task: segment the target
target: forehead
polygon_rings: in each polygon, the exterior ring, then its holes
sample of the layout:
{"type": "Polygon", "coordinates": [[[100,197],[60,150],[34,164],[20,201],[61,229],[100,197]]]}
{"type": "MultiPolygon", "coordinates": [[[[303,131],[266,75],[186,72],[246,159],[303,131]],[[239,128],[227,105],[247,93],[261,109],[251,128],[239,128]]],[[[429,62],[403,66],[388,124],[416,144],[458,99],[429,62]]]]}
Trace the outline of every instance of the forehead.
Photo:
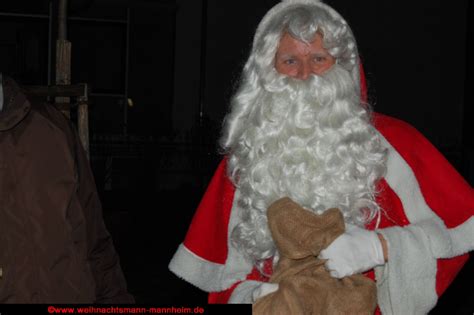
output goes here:
{"type": "Polygon", "coordinates": [[[280,39],[278,47],[277,54],[302,54],[304,55],[317,52],[322,52],[327,53],[326,49],[323,46],[323,37],[318,31],[312,41],[308,43],[297,39],[293,37],[287,32],[285,32],[280,39]]]}

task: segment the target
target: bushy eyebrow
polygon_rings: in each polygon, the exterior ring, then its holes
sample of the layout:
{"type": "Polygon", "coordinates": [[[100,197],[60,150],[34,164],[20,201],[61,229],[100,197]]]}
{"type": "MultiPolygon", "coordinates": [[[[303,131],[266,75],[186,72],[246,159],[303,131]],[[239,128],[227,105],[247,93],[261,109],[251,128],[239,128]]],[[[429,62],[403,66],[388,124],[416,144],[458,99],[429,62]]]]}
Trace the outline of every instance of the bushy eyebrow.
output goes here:
{"type": "Polygon", "coordinates": [[[297,57],[293,54],[287,53],[277,53],[276,56],[278,58],[287,59],[291,58],[295,58],[297,57]]]}
{"type": "Polygon", "coordinates": [[[311,51],[310,54],[315,55],[317,54],[326,56],[329,55],[330,55],[328,51],[327,50],[317,49],[319,50],[311,51]]]}

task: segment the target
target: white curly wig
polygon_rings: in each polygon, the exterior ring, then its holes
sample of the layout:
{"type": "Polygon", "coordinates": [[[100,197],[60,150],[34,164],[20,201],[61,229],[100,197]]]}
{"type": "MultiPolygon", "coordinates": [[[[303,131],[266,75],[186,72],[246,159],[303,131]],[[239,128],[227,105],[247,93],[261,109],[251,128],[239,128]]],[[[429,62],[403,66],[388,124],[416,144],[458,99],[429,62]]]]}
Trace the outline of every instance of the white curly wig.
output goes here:
{"type": "Polygon", "coordinates": [[[239,205],[242,209],[242,223],[235,227],[231,236],[233,245],[240,249],[257,265],[266,259],[276,255],[276,250],[268,228],[266,212],[269,205],[280,198],[288,196],[309,210],[318,213],[332,207],[338,207],[343,213],[347,222],[363,225],[378,215],[380,210],[375,201],[375,183],[385,172],[385,152],[371,123],[369,108],[360,99],[359,67],[356,43],[350,28],[342,17],[330,7],[317,0],[284,0],[268,11],[257,28],[250,56],[244,68],[239,88],[231,101],[231,109],[225,120],[220,145],[228,157],[228,174],[239,191],[239,205]],[[274,67],[274,59],[280,39],[286,31],[296,39],[310,43],[318,32],[322,34],[324,46],[336,60],[336,64],[321,76],[313,75],[307,80],[297,80],[278,73],[274,67]]]}

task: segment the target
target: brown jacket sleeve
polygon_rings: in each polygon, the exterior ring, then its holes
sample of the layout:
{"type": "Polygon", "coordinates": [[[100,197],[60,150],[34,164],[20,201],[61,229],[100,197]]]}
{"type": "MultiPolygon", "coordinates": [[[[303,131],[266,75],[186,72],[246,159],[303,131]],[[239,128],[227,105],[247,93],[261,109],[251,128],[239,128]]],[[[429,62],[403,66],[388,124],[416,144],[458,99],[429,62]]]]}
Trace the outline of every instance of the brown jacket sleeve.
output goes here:
{"type": "Polygon", "coordinates": [[[95,303],[134,303],[134,297],[127,292],[126,281],[119,262],[119,258],[115,250],[112,239],[104,223],[101,204],[97,192],[96,187],[90,166],[78,136],[74,128],[71,128],[73,133],[79,184],[77,194],[84,211],[86,221],[88,252],[88,258],[96,284],[96,299],[95,303]]]}

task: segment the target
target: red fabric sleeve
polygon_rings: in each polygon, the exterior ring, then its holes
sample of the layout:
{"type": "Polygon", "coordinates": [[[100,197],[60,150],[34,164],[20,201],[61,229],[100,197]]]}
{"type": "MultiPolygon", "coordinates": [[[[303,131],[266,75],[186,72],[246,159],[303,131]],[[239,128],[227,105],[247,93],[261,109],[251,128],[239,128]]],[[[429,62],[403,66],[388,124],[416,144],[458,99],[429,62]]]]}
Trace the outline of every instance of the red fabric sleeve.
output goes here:
{"type": "MultiPolygon", "coordinates": [[[[448,228],[453,228],[463,223],[474,215],[474,196],[472,188],[435,147],[413,127],[406,123],[377,113],[374,120],[377,128],[411,167],[420,186],[421,191],[427,204],[444,222],[448,228]]],[[[437,285],[436,289],[439,296],[446,290],[467,260],[469,255],[467,254],[450,259],[438,259],[437,285]]]]}
{"type": "Polygon", "coordinates": [[[184,245],[195,254],[206,260],[210,261],[214,263],[224,264],[227,257],[228,226],[234,195],[234,187],[226,174],[226,159],[222,159],[213,177],[210,182],[194,216],[185,238],[184,245]]]}

